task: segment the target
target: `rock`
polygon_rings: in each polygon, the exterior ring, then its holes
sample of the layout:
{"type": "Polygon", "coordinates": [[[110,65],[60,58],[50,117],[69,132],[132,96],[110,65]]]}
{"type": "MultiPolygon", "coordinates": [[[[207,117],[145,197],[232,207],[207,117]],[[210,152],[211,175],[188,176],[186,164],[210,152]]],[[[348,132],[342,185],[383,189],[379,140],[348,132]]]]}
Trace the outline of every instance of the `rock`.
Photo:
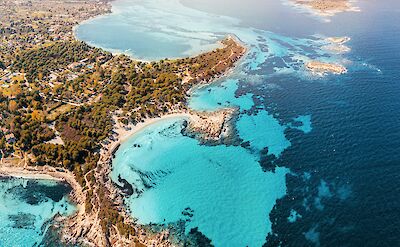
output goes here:
{"type": "Polygon", "coordinates": [[[305,67],[313,73],[320,75],[324,75],[328,73],[338,74],[342,74],[347,73],[347,69],[342,65],[338,64],[328,63],[317,61],[310,61],[305,64],[305,67]]]}
{"type": "Polygon", "coordinates": [[[236,110],[232,108],[227,108],[212,112],[192,112],[190,117],[189,122],[184,124],[183,134],[197,139],[202,143],[213,144],[218,144],[223,143],[224,139],[229,139],[230,135],[233,134],[233,127],[230,122],[233,118],[236,112],[236,110]]]}

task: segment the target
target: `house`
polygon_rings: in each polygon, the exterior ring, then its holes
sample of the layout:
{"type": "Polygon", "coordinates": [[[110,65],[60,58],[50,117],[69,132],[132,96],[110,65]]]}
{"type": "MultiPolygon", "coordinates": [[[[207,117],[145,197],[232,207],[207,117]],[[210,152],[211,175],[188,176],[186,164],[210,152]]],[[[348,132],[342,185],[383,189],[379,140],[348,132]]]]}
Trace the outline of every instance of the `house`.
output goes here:
{"type": "Polygon", "coordinates": [[[74,62],[67,66],[68,69],[77,69],[82,68],[85,64],[86,63],[78,62],[74,62]]]}

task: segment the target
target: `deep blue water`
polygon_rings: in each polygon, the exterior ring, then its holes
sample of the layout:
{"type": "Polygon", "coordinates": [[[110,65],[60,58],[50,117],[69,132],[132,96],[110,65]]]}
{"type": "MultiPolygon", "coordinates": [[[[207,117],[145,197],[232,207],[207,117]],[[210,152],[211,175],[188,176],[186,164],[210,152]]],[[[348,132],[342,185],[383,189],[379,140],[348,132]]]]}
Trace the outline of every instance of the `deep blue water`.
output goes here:
{"type": "Polygon", "coordinates": [[[350,60],[362,60],[372,66],[368,70],[354,68],[345,76],[323,80],[319,83],[302,83],[300,87],[294,80],[286,83],[284,91],[268,94],[268,98],[282,109],[296,111],[306,109],[313,115],[313,131],[307,136],[298,138],[296,133],[288,133],[292,141],[292,145],[278,162],[286,166],[296,173],[311,172],[311,179],[304,181],[301,177],[289,176],[287,181],[288,191],[287,197],[279,201],[271,216],[276,219],[273,230],[278,236],[270,238],[281,241],[287,245],[292,245],[296,242],[306,244],[304,236],[317,244],[324,246],[396,246],[400,244],[400,217],[397,210],[400,206],[399,189],[400,177],[399,173],[400,159],[400,79],[399,75],[400,63],[399,43],[400,39],[399,30],[400,17],[398,3],[394,3],[391,10],[386,9],[389,4],[381,3],[385,9],[367,9],[376,13],[363,13],[364,27],[357,26],[353,31],[348,26],[346,31],[352,38],[351,45],[352,51],[349,55],[350,60]],[[302,215],[301,219],[294,223],[287,222],[286,218],[292,208],[302,215]],[[322,181],[326,182],[330,193],[319,193],[318,189],[322,181]]]}
{"type": "MultiPolygon", "coordinates": [[[[395,1],[371,1],[359,3],[362,12],[341,14],[325,22],[277,3],[239,2],[227,6],[222,0],[196,0],[185,4],[213,14],[188,10],[179,5],[175,8],[155,4],[150,1],[121,1],[118,6],[125,6],[122,16],[139,15],[135,19],[121,18],[120,12],[116,12],[117,17],[109,16],[107,21],[117,21],[112,24],[143,28],[136,19],[145,18],[148,26],[143,29],[155,44],[160,37],[175,48],[170,51],[177,56],[184,56],[188,50],[198,50],[200,44],[207,48],[222,33],[233,33],[251,47],[250,54],[228,79],[224,79],[208,87],[196,91],[189,104],[193,109],[210,110],[225,106],[240,106],[241,112],[237,125],[239,137],[249,145],[245,148],[237,147],[219,147],[211,149],[179,134],[179,121],[169,122],[154,126],[133,137],[118,151],[114,167],[114,176],[125,175],[127,180],[143,188],[143,193],[137,198],[128,198],[134,216],[144,223],[174,221],[185,207],[197,208],[200,214],[189,222],[217,243],[226,243],[231,236],[223,234],[230,228],[213,226],[214,220],[226,227],[219,217],[204,214],[204,208],[211,205],[206,200],[217,200],[218,210],[225,210],[226,224],[237,224],[231,231],[239,230],[245,235],[253,234],[252,243],[244,242],[252,246],[260,246],[259,234],[265,234],[266,246],[357,246],[400,246],[400,217],[398,211],[400,207],[400,75],[400,4],[395,1]],[[231,208],[226,196],[231,194],[232,178],[236,178],[241,171],[233,169],[229,178],[232,161],[220,153],[223,148],[228,155],[233,149],[246,167],[243,182],[251,175],[267,194],[284,189],[285,193],[266,198],[245,194],[249,203],[231,208]],[[346,63],[349,73],[338,76],[315,77],[303,70],[301,64],[310,58],[346,63]],[[338,55],[322,51],[323,38],[336,35],[351,37],[349,53],[338,55]],[[221,176],[218,184],[226,193],[211,193],[211,199],[204,196],[205,192],[187,181],[209,182],[216,175],[221,176]],[[291,170],[285,177],[286,185],[278,188],[266,183],[254,165],[260,166],[265,174],[280,184],[282,168],[291,170]],[[246,219],[230,217],[232,210],[253,210],[246,219]],[[257,222],[261,219],[253,217],[263,217],[264,224],[258,225],[264,230],[255,232],[248,220],[257,222]],[[263,216],[253,203],[256,199],[266,205],[265,210],[269,216],[263,216]],[[187,152],[204,157],[197,163],[181,153],[187,152]],[[215,157],[220,167],[226,168],[225,173],[215,173],[215,157]],[[148,27],[153,19],[159,26],[154,29],[148,27]],[[139,143],[144,146],[138,150],[132,143],[139,143]],[[165,137],[171,141],[156,142],[165,137]],[[143,185],[144,181],[152,185],[148,188],[143,185]],[[155,10],[165,9],[166,15],[155,10]],[[195,36],[201,34],[201,43],[195,36]],[[146,209],[145,205],[152,205],[151,209],[146,209]],[[144,173],[149,180],[143,180],[144,173]],[[267,208],[273,203],[273,209],[267,208]]],[[[130,43],[128,47],[109,47],[94,35],[86,31],[103,22],[104,18],[82,26],[79,32],[93,43],[110,49],[133,50],[140,48],[141,44],[130,43]]],[[[253,183],[248,183],[237,193],[257,192],[253,183]]],[[[139,57],[151,59],[159,56],[147,48],[139,57]]],[[[136,33],[128,38],[137,39],[136,33]]]]}
{"type": "Polygon", "coordinates": [[[272,78],[273,82],[281,86],[281,90],[264,90],[256,87],[247,90],[262,97],[266,106],[274,105],[274,111],[282,118],[289,122],[295,112],[306,112],[312,114],[312,130],[307,136],[289,129],[286,133],[292,144],[274,164],[290,168],[293,174],[287,176],[287,195],[279,201],[271,214],[274,235],[268,236],[268,246],[275,246],[279,241],[285,246],[306,246],[312,243],[323,246],[398,246],[400,242],[400,216],[398,212],[400,205],[400,173],[400,24],[400,4],[395,1],[370,1],[362,4],[362,13],[346,14],[333,19],[331,23],[318,24],[317,31],[329,35],[344,34],[352,38],[350,45],[352,50],[347,56],[348,60],[364,62],[367,66],[352,66],[348,74],[338,77],[333,76],[315,81],[308,81],[285,77],[272,78]],[[287,220],[293,211],[302,216],[295,220],[287,220]]]}
{"type": "MultiPolygon", "coordinates": [[[[291,129],[285,133],[292,144],[274,164],[287,167],[293,172],[287,178],[287,195],[278,202],[271,214],[273,234],[268,237],[268,246],[275,246],[279,242],[286,246],[306,246],[312,244],[324,246],[400,246],[400,216],[398,210],[400,206],[400,72],[400,4],[396,1],[368,1],[361,4],[362,13],[348,13],[334,17],[330,23],[311,23],[305,22],[289,23],[286,29],[286,18],[281,18],[278,27],[286,32],[307,33],[321,33],[327,35],[345,35],[352,38],[350,44],[352,51],[345,56],[352,61],[359,61],[363,66],[350,66],[348,74],[339,77],[333,76],[314,81],[309,81],[285,76],[269,79],[280,86],[279,90],[265,90],[258,87],[246,88],[246,91],[262,97],[266,107],[273,105],[273,111],[286,121],[290,121],[294,114],[299,112],[312,114],[312,131],[306,135],[291,129]],[[293,27],[300,24],[305,26],[294,32],[293,27]]],[[[202,1],[194,1],[193,6],[210,11],[232,15],[241,15],[240,6],[219,8],[213,8],[197,4],[202,1]]],[[[261,13],[255,16],[248,16],[246,21],[263,27],[261,19],[270,20],[271,16],[265,16],[261,13]]],[[[271,27],[271,22],[264,26],[271,27]]]]}

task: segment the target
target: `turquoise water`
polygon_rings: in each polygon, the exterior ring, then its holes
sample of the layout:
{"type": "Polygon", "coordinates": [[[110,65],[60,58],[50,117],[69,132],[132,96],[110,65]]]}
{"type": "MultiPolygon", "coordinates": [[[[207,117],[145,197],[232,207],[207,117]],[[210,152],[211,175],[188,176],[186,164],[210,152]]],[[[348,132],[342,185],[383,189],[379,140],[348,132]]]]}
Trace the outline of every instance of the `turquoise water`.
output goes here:
{"type": "Polygon", "coordinates": [[[284,195],[286,190],[285,179],[288,169],[279,167],[275,172],[263,172],[258,162],[257,157],[247,150],[241,147],[229,146],[204,146],[194,139],[186,137],[181,135],[182,123],[180,119],[162,121],[149,127],[137,134],[121,145],[113,162],[112,178],[116,182],[119,175],[138,188],[142,193],[137,197],[133,196],[126,200],[133,215],[138,218],[140,223],[146,224],[153,223],[169,223],[188,218],[187,231],[194,227],[198,227],[201,232],[211,239],[216,246],[260,246],[264,243],[266,234],[271,231],[271,223],[268,216],[274,205],[276,200],[284,195]],[[182,215],[184,211],[193,213],[192,217],[182,215]]]}
{"type": "Polygon", "coordinates": [[[293,208],[290,212],[290,215],[288,217],[288,221],[291,223],[293,223],[297,221],[297,220],[302,218],[302,216],[296,212],[293,208]]]}
{"type": "Polygon", "coordinates": [[[0,246],[29,246],[38,245],[42,242],[44,235],[48,229],[50,220],[57,214],[66,215],[72,214],[76,208],[68,201],[66,194],[71,190],[68,186],[53,181],[43,180],[11,179],[2,178],[0,182],[0,246]]]}
{"type": "Polygon", "coordinates": [[[239,79],[224,79],[219,82],[203,87],[200,89],[194,90],[189,102],[189,107],[201,111],[211,111],[216,110],[223,107],[238,107],[242,110],[250,110],[254,103],[253,104],[252,94],[247,94],[240,97],[236,97],[235,94],[238,88],[239,79]]]}
{"type": "MultiPolygon", "coordinates": [[[[188,18],[196,19],[198,25],[209,25],[208,19],[203,19],[203,12],[192,11],[187,15],[182,15],[186,9],[179,4],[177,0],[161,1],[143,1],[121,0],[112,3],[112,14],[95,18],[77,27],[76,34],[78,38],[93,45],[98,46],[112,52],[123,52],[139,59],[150,60],[156,60],[166,58],[172,58],[186,56],[195,54],[213,49],[219,46],[215,43],[224,36],[221,34],[204,30],[194,30],[193,23],[187,21],[188,18]],[[180,23],[179,27],[174,24],[180,23]]],[[[222,23],[231,22],[231,18],[226,17],[222,17],[217,20],[222,23]]]]}
{"type": "Polygon", "coordinates": [[[254,71],[261,69],[267,60],[276,57],[281,59],[275,68],[275,73],[284,68],[286,72],[299,68],[299,63],[303,62],[310,53],[302,48],[314,45],[320,54],[328,54],[319,48],[326,43],[321,40],[322,36],[303,38],[294,38],[259,29],[250,28],[241,25],[241,20],[235,18],[211,14],[185,7],[177,0],[145,0],[141,1],[131,0],[120,0],[112,3],[112,14],[94,18],[78,26],[75,31],[77,38],[96,46],[114,52],[122,52],[137,58],[147,60],[155,60],[167,57],[171,58],[188,56],[212,49],[217,46],[216,42],[229,34],[233,34],[240,38],[251,49],[247,65],[249,70],[254,71]]]}
{"type": "MultiPolygon", "coordinates": [[[[398,245],[398,238],[385,233],[386,225],[397,234],[399,221],[395,209],[399,207],[398,190],[399,137],[398,70],[398,43],[392,33],[398,33],[398,12],[373,1],[360,3],[364,12],[338,15],[329,23],[298,13],[277,1],[240,1],[202,0],[184,1],[188,5],[195,1],[205,12],[185,7],[176,0],[123,0],[113,4],[113,14],[89,21],[77,29],[78,38],[109,50],[124,52],[137,58],[152,60],[168,57],[182,57],[213,48],[215,41],[229,34],[235,34],[248,48],[248,54],[229,77],[193,91],[189,104],[192,109],[209,111],[231,106],[240,109],[236,125],[238,137],[243,140],[240,147],[199,145],[197,141],[180,135],[182,119],[160,122],[147,128],[122,145],[113,162],[112,178],[117,181],[118,174],[137,187],[140,193],[126,198],[128,206],[141,223],[167,223],[182,219],[187,220],[187,230],[196,226],[217,246],[261,246],[265,241],[267,246],[289,245],[362,246],[368,238],[374,247],[383,241],[389,246],[398,245]],[[313,59],[348,65],[348,74],[339,76],[316,77],[305,70],[303,64],[313,59]],[[324,49],[326,36],[349,36],[353,39],[348,44],[352,50],[344,55],[324,49]]],[[[395,0],[387,6],[398,6],[395,0]]]]}
{"type": "Polygon", "coordinates": [[[120,176],[136,187],[141,194],[125,198],[132,215],[144,224],[155,223],[171,223],[188,217],[183,211],[190,211],[193,215],[186,224],[186,231],[196,226],[217,246],[261,246],[271,229],[270,213],[278,199],[283,197],[286,191],[285,178],[289,170],[283,167],[265,172],[260,165],[260,152],[268,148],[268,155],[278,158],[291,144],[285,133],[289,126],[263,108],[256,108],[255,103],[261,98],[252,93],[239,93],[247,87],[262,84],[267,88],[278,88],[274,82],[265,83],[266,79],[285,74],[294,74],[300,78],[310,76],[300,67],[310,56],[325,52],[321,48],[325,43],[316,37],[300,38],[293,38],[261,30],[241,26],[238,19],[209,14],[185,7],[175,0],[161,1],[128,1],[124,0],[113,3],[113,14],[94,19],[79,26],[76,32],[78,38],[97,46],[113,51],[121,51],[140,59],[149,60],[159,59],[165,56],[178,57],[197,54],[198,52],[211,49],[217,40],[229,34],[233,33],[249,47],[248,55],[228,78],[222,79],[210,85],[193,90],[188,106],[192,109],[210,111],[225,107],[237,107],[240,113],[236,127],[240,139],[249,143],[249,147],[217,146],[212,147],[201,145],[195,140],[184,136],[180,133],[182,119],[162,122],[148,127],[142,132],[134,136],[120,147],[113,162],[112,179],[117,182],[120,176]]]}
{"type": "Polygon", "coordinates": [[[268,154],[272,154],[278,157],[284,150],[290,146],[290,142],[286,138],[284,132],[286,127],[281,125],[278,120],[271,115],[265,111],[261,111],[256,115],[241,115],[238,121],[236,126],[238,130],[240,137],[245,141],[250,141],[250,148],[257,150],[258,152],[267,147],[268,149],[268,154]]]}
{"type": "Polygon", "coordinates": [[[304,132],[305,133],[310,133],[312,129],[311,115],[301,115],[295,118],[294,117],[295,125],[291,124],[289,125],[290,127],[298,129],[304,132]]]}
{"type": "MultiPolygon", "coordinates": [[[[121,0],[113,3],[113,14],[93,19],[79,26],[76,31],[78,39],[114,52],[121,52],[146,60],[193,55],[216,47],[215,42],[228,34],[234,34],[249,47],[248,55],[229,77],[194,91],[189,104],[192,109],[209,111],[228,106],[239,107],[238,134],[243,140],[242,146],[205,146],[180,134],[182,119],[163,121],[151,126],[134,136],[122,145],[113,163],[112,179],[117,182],[118,174],[134,185],[139,193],[125,199],[134,216],[142,223],[166,223],[182,219],[187,220],[187,230],[196,226],[217,246],[260,246],[267,240],[266,246],[398,246],[400,241],[398,209],[400,205],[399,190],[400,104],[399,69],[400,54],[399,5],[398,0],[374,1],[359,1],[362,12],[337,15],[330,23],[320,22],[281,5],[280,1],[247,1],[205,0],[185,0],[186,4],[194,4],[208,13],[182,6],[177,0],[121,0]],[[349,74],[317,78],[303,69],[303,63],[316,58],[329,62],[338,62],[348,64],[349,74]],[[325,36],[349,36],[353,39],[348,44],[353,50],[347,54],[336,54],[323,49],[325,36]],[[273,158],[272,167],[265,158],[265,148],[273,158]]],[[[42,202],[43,207],[32,206],[19,197],[21,190],[13,190],[9,193],[1,193],[5,206],[0,212],[0,245],[31,245],[40,240],[39,226],[61,208],[50,200],[42,202]],[[15,227],[17,211],[25,212],[21,228],[15,227]]],[[[15,185],[12,179],[1,191],[15,185]]]]}

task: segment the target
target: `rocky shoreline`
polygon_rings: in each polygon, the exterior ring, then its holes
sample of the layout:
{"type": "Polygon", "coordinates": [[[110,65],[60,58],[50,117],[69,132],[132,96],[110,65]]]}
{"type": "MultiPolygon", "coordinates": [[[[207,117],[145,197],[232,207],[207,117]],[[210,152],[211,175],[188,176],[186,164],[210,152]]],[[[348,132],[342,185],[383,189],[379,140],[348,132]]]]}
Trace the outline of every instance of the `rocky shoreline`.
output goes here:
{"type": "MultiPolygon", "coordinates": [[[[134,236],[127,238],[118,232],[116,228],[110,229],[109,235],[105,237],[101,230],[100,223],[97,212],[93,211],[89,214],[83,210],[78,210],[72,217],[63,217],[59,216],[55,218],[55,222],[63,227],[59,227],[61,237],[63,242],[77,244],[82,244],[90,246],[130,246],[133,242],[138,246],[168,246],[179,246],[185,243],[194,241],[191,235],[185,236],[184,222],[165,225],[153,224],[149,226],[145,226],[137,224],[125,204],[123,196],[127,194],[120,185],[118,186],[111,180],[110,175],[112,164],[112,160],[121,143],[128,137],[136,133],[148,125],[145,120],[143,125],[132,130],[132,126],[126,126],[116,123],[113,135],[108,138],[109,144],[103,147],[100,152],[100,158],[97,169],[95,173],[96,181],[101,181],[102,186],[106,188],[107,196],[125,219],[127,223],[132,226],[135,232],[134,236]]],[[[149,119],[146,121],[152,123],[170,118],[182,117],[186,118],[187,126],[184,130],[186,134],[190,133],[193,137],[204,142],[215,145],[223,143],[232,135],[232,126],[230,122],[234,117],[236,113],[235,109],[228,108],[213,112],[182,112],[167,114],[157,119],[149,119]]],[[[80,196],[71,195],[71,199],[78,204],[80,209],[85,209],[85,198],[80,193],[80,196]]],[[[200,241],[205,241],[205,235],[200,241]]],[[[131,188],[133,192],[136,188],[131,188]]],[[[196,236],[202,233],[198,232],[196,236]]]]}
{"type": "MultiPolygon", "coordinates": [[[[198,240],[207,242],[206,238],[199,232],[194,231],[193,236],[184,234],[184,226],[175,224],[171,225],[144,226],[136,223],[134,218],[124,204],[123,195],[127,192],[122,188],[117,186],[111,180],[110,175],[113,156],[122,141],[149,124],[164,118],[181,116],[187,118],[191,134],[205,141],[217,144],[226,142],[233,132],[230,122],[234,119],[235,109],[225,109],[210,113],[199,113],[182,109],[180,110],[170,110],[161,117],[154,119],[145,119],[142,123],[134,124],[122,124],[118,119],[113,117],[114,129],[108,138],[102,142],[103,146],[98,153],[100,157],[95,169],[84,175],[85,184],[84,188],[78,183],[73,173],[64,169],[55,168],[47,166],[43,167],[25,165],[20,167],[1,166],[0,176],[7,176],[24,177],[34,179],[53,179],[66,182],[71,185],[72,190],[69,196],[72,202],[76,203],[77,211],[71,216],[63,216],[57,215],[53,220],[54,230],[57,230],[62,242],[67,244],[89,246],[178,246],[198,240]],[[115,212],[121,223],[128,227],[129,234],[124,234],[115,224],[108,227],[102,225],[102,217],[109,217],[104,215],[104,207],[111,208],[111,212],[115,212]],[[97,183],[92,183],[91,175],[97,183]],[[170,234],[176,232],[180,234],[170,234]],[[89,197],[88,193],[92,193],[89,197]]],[[[239,59],[245,55],[246,48],[241,46],[240,51],[218,65],[221,72],[218,76],[204,79],[199,83],[203,84],[212,83],[215,79],[226,75],[239,59]]],[[[238,43],[234,38],[230,37],[228,41],[238,43]]]]}
{"type": "MultiPolygon", "coordinates": [[[[76,205],[77,209],[73,215],[69,216],[58,215],[53,218],[51,228],[54,233],[48,233],[53,237],[58,236],[66,245],[99,246],[178,246],[199,241],[207,243],[208,239],[197,230],[193,230],[193,234],[185,235],[184,222],[179,222],[168,225],[156,225],[146,226],[137,224],[134,218],[125,205],[123,195],[133,192],[134,188],[127,186],[117,186],[110,177],[113,155],[118,149],[120,143],[133,134],[152,123],[170,117],[184,117],[188,122],[187,133],[200,140],[216,144],[227,143],[234,133],[232,122],[235,118],[236,109],[224,109],[211,113],[188,111],[185,105],[181,109],[170,109],[157,118],[147,119],[143,117],[142,122],[124,124],[117,118],[118,112],[113,112],[113,130],[107,138],[102,141],[101,148],[95,153],[99,158],[96,167],[83,175],[84,185],[80,184],[74,173],[65,169],[46,166],[36,166],[28,165],[27,157],[20,158],[20,164],[16,166],[11,164],[4,164],[3,159],[0,168],[0,177],[21,177],[31,179],[52,179],[68,183],[72,189],[69,195],[70,200],[76,205]],[[110,225],[103,225],[104,218],[116,221],[110,225]]],[[[184,87],[189,89],[199,84],[203,85],[211,83],[217,79],[227,75],[241,58],[246,54],[247,49],[237,38],[230,36],[220,43],[230,48],[226,56],[215,58],[215,65],[212,69],[216,74],[209,74],[206,70],[193,76],[189,75],[183,78],[184,87]]],[[[112,5],[108,2],[91,2],[99,9],[94,13],[80,17],[75,22],[81,22],[99,15],[109,13],[112,5]]],[[[73,31],[68,34],[67,40],[74,40],[73,31]]],[[[198,59],[203,59],[201,54],[198,59]]]]}
{"type": "Polygon", "coordinates": [[[191,118],[187,121],[185,121],[183,131],[182,129],[182,134],[198,140],[201,144],[208,145],[218,145],[222,144],[227,145],[234,145],[240,143],[236,139],[236,133],[234,125],[235,120],[238,115],[238,109],[232,108],[226,108],[211,112],[196,112],[191,114],[191,118]]]}

